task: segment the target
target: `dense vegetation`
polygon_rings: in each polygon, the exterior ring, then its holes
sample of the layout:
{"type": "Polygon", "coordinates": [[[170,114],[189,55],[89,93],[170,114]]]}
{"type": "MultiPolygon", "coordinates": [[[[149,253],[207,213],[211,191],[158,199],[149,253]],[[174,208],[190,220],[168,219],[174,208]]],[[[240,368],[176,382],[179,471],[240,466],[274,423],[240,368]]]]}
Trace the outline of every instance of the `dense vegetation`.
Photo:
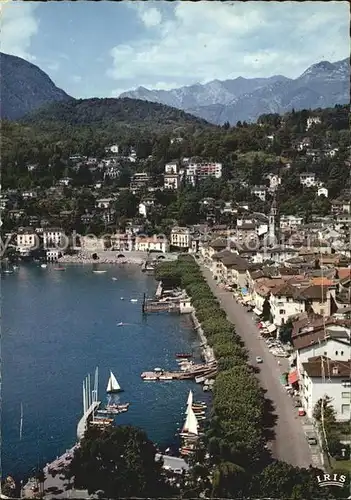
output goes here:
{"type": "MultiPolygon", "coordinates": [[[[271,202],[270,196],[265,203],[249,192],[252,184],[266,184],[266,173],[278,173],[282,179],[277,195],[280,212],[301,215],[309,222],[312,215],[324,215],[330,213],[330,200],[338,196],[350,184],[350,138],[347,107],[340,107],[312,112],[323,120],[306,131],[307,117],[311,115],[310,111],[293,112],[283,117],[276,115],[263,115],[257,124],[238,123],[235,128],[227,124],[223,127],[203,126],[182,112],[170,108],[157,110],[154,103],[149,110],[149,103],[140,101],[140,105],[127,99],[123,106],[117,105],[117,110],[96,100],[89,106],[81,101],[56,104],[57,114],[51,117],[49,109],[32,117],[29,124],[4,122],[2,129],[2,189],[17,188],[28,189],[37,186],[44,188],[52,186],[63,176],[70,176],[73,180],[74,195],[70,189],[45,213],[45,204],[36,203],[35,210],[43,216],[57,213],[61,210],[74,210],[74,221],[82,214],[75,205],[74,200],[81,196],[84,189],[98,181],[103,181],[102,195],[108,195],[128,186],[133,173],[142,171],[150,174],[152,186],[161,186],[165,162],[170,160],[191,157],[220,161],[223,165],[223,179],[210,179],[194,187],[184,186],[176,193],[155,192],[157,209],[147,215],[152,229],[164,231],[171,220],[182,224],[190,224],[206,220],[206,212],[200,204],[204,196],[216,199],[214,219],[217,223],[231,223],[232,217],[220,210],[226,201],[237,202],[248,201],[253,211],[267,211],[271,202]],[[116,142],[125,155],[133,145],[138,159],[134,164],[120,158],[121,173],[116,179],[104,178],[104,169],[92,169],[83,162],[77,170],[69,159],[70,155],[78,153],[99,160],[106,157],[105,147],[116,142]],[[329,189],[329,197],[317,196],[317,188],[304,188],[299,181],[299,174],[304,171],[314,172],[319,180],[329,189]],[[320,154],[313,159],[294,147],[303,138],[307,138],[320,154]],[[335,156],[330,157],[323,154],[323,148],[336,150],[335,156]],[[29,163],[38,165],[35,171],[28,171],[27,167],[29,163]],[[167,121],[172,125],[168,129],[167,121]],[[172,141],[175,137],[181,140],[172,141]]],[[[111,223],[112,230],[119,225],[119,217],[133,217],[137,215],[138,201],[147,193],[141,191],[127,209],[117,204],[116,217],[111,223]]],[[[102,224],[101,231],[106,229],[102,224]]]]}
{"type": "Polygon", "coordinates": [[[74,478],[74,484],[77,489],[87,489],[90,494],[100,492],[100,498],[109,498],[148,497],[169,496],[173,491],[167,483],[161,462],[155,460],[156,451],[155,447],[142,430],[129,426],[120,426],[112,428],[108,428],[102,431],[96,428],[89,428],[81,443],[80,447],[76,450],[70,466],[68,476],[74,478]]]}
{"type": "Polygon", "coordinates": [[[93,98],[89,99],[72,99],[68,101],[52,104],[34,112],[20,120],[25,123],[41,124],[49,128],[60,126],[86,126],[103,130],[115,130],[119,126],[129,127],[137,125],[150,125],[155,131],[160,125],[164,127],[188,125],[205,126],[210,127],[210,124],[203,120],[183,111],[162,104],[127,98],[118,99],[114,98],[93,98]]]}
{"type": "MultiPolygon", "coordinates": [[[[273,422],[268,403],[255,375],[254,368],[247,363],[248,356],[241,338],[236,333],[233,324],[226,319],[225,314],[204,279],[197,263],[191,256],[180,256],[176,262],[158,264],[156,271],[156,278],[183,287],[192,298],[192,304],[196,310],[196,315],[201,324],[209,343],[213,348],[219,365],[219,373],[215,381],[211,416],[203,444],[210,455],[209,460],[202,459],[202,465],[210,471],[212,476],[211,496],[225,498],[246,496],[252,498],[258,496],[283,499],[322,498],[336,498],[331,491],[321,490],[316,483],[316,475],[321,472],[315,469],[300,469],[278,461],[273,461],[265,446],[271,434],[273,422]]],[[[203,488],[209,487],[206,482],[194,481],[192,490],[188,495],[198,496],[203,488]]]]}

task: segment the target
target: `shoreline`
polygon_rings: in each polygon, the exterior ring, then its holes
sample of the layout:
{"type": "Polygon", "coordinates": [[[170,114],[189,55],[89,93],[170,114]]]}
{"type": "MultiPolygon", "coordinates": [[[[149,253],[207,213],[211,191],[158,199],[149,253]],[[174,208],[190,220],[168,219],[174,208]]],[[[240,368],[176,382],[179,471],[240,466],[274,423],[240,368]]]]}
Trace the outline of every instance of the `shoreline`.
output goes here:
{"type": "Polygon", "coordinates": [[[206,336],[202,328],[201,324],[198,320],[196,316],[196,312],[194,307],[193,309],[194,310],[190,313],[194,328],[201,341],[201,347],[206,363],[209,363],[216,360],[213,350],[213,348],[208,345],[208,341],[206,336]]]}

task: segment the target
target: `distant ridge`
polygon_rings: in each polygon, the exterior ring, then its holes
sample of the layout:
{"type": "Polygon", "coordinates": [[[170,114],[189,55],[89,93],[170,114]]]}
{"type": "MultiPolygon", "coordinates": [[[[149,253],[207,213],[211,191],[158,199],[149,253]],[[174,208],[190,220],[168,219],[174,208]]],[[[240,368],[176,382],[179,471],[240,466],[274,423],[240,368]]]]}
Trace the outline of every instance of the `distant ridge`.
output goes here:
{"type": "Polygon", "coordinates": [[[293,108],[297,110],[305,108],[332,107],[336,104],[348,104],[350,94],[350,71],[349,58],[333,63],[322,61],[309,67],[297,79],[291,79],[280,75],[276,75],[269,78],[258,78],[248,79],[241,77],[231,80],[214,80],[203,85],[197,84],[170,90],[152,90],[140,87],[135,90],[122,93],[119,97],[129,97],[162,103],[182,109],[216,124],[222,124],[227,121],[234,125],[237,121],[255,121],[262,113],[278,113],[282,114],[289,111],[293,108]]]}

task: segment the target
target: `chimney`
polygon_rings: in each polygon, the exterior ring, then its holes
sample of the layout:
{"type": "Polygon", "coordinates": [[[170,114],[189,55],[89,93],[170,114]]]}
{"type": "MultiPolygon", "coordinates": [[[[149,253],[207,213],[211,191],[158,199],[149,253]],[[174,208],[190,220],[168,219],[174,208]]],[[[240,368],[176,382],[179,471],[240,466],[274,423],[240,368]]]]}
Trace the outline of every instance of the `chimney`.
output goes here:
{"type": "Polygon", "coordinates": [[[332,367],[332,374],[334,375],[338,375],[339,372],[338,367],[337,365],[336,365],[332,367]]]}

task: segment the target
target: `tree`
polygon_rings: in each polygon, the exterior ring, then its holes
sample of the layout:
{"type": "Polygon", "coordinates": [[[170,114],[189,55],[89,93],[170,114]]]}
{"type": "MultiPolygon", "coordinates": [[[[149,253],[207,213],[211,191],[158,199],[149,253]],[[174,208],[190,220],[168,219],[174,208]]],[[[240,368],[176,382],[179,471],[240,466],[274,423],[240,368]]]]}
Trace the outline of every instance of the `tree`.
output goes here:
{"type": "Polygon", "coordinates": [[[281,326],[280,331],[280,338],[283,343],[286,343],[291,342],[291,339],[293,327],[293,323],[291,319],[289,319],[285,324],[281,326]]]}
{"type": "Polygon", "coordinates": [[[263,304],[262,319],[264,321],[270,321],[271,317],[271,311],[270,304],[268,298],[266,298],[263,304]]]}
{"type": "Polygon", "coordinates": [[[164,475],[161,462],[155,460],[156,450],[144,431],[130,426],[119,426],[101,430],[94,428],[88,429],[81,443],[80,447],[76,450],[69,469],[69,476],[74,478],[75,488],[88,489],[89,495],[102,489],[105,498],[142,497],[150,497],[169,496],[171,492],[164,475]]]}

